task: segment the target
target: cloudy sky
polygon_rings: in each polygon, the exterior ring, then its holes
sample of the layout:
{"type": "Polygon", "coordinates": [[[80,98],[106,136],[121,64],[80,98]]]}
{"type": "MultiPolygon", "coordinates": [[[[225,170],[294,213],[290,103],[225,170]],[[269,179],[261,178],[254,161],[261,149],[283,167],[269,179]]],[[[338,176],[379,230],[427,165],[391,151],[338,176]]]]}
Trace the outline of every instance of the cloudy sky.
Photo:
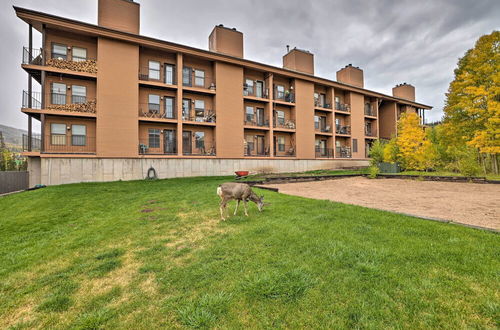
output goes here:
{"type": "MultiPolygon", "coordinates": [[[[335,71],[349,63],[364,69],[366,87],[389,95],[394,84],[405,82],[416,85],[417,101],[435,106],[426,117],[431,120],[441,119],[445,93],[452,78],[457,59],[462,56],[467,49],[472,48],[477,38],[500,28],[500,2],[496,0],[376,0],[249,0],[245,1],[227,0],[184,0],[180,1],[148,0],[138,0],[141,5],[141,34],[200,48],[207,49],[207,38],[214,25],[222,23],[226,26],[235,27],[245,34],[245,58],[281,67],[281,58],[288,45],[309,50],[315,54],[316,75],[335,80],[335,71]]],[[[92,23],[97,21],[97,0],[0,0],[0,36],[4,46],[0,48],[0,70],[2,77],[0,92],[0,124],[23,128],[27,127],[27,117],[20,113],[21,93],[27,86],[27,74],[20,68],[22,48],[28,41],[28,26],[15,16],[12,5],[24,7],[92,23]]]]}

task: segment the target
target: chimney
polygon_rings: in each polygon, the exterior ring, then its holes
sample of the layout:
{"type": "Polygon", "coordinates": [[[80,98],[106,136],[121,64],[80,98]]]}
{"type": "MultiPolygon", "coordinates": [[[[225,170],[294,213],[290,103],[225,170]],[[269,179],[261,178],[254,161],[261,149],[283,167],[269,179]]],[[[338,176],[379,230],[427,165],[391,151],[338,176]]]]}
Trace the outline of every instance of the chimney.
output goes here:
{"type": "Polygon", "coordinates": [[[314,75],[314,55],[308,51],[299,49],[295,47],[295,48],[289,51],[289,47],[287,44],[287,53],[283,57],[283,68],[284,68],[300,72],[309,74],[314,75]]]}
{"type": "Polygon", "coordinates": [[[140,5],[132,0],[98,0],[98,25],[104,27],[130,33],[139,34],[140,30],[140,5]]]}
{"type": "Polygon", "coordinates": [[[209,37],[209,51],[216,52],[236,57],[243,58],[244,53],[243,50],[243,33],[238,31],[234,28],[230,28],[224,27],[222,24],[215,26],[209,37]]]}
{"type": "Polygon", "coordinates": [[[337,81],[343,83],[362,88],[364,88],[364,79],[363,70],[358,67],[351,66],[353,65],[351,64],[347,65],[336,73],[337,79],[337,81]]]}
{"type": "Polygon", "coordinates": [[[400,98],[412,101],[415,101],[415,87],[410,84],[409,84],[405,83],[397,85],[392,89],[392,93],[394,97],[400,98]]]}

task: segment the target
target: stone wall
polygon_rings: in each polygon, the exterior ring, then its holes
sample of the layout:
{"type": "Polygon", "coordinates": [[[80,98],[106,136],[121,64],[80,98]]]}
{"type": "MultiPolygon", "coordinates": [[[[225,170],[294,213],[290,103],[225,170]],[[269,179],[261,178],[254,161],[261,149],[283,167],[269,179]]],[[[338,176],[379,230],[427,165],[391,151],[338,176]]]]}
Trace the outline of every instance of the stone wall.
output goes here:
{"type": "MultiPolygon", "coordinates": [[[[293,172],[298,172],[321,169],[334,169],[357,166],[368,166],[368,161],[348,159],[344,160],[289,160],[271,159],[267,160],[247,159],[160,159],[119,159],[83,158],[41,158],[40,163],[30,162],[30,166],[40,166],[40,183],[47,185],[53,185],[83,182],[98,182],[124,180],[136,180],[145,179],[149,168],[153,167],[156,171],[158,178],[162,179],[166,178],[200,176],[216,176],[233,175],[236,170],[247,170],[251,172],[259,172],[263,171],[276,173],[293,172]]],[[[37,169],[29,169],[30,173],[38,174],[37,169]]],[[[30,177],[30,182],[38,182],[30,177]]]]}

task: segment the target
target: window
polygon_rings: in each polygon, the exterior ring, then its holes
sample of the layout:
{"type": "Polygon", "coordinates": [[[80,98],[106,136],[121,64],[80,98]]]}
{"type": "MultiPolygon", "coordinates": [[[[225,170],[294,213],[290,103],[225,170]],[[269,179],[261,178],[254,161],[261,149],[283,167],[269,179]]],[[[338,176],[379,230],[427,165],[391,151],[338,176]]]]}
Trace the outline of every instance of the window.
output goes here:
{"type": "Polygon", "coordinates": [[[67,46],[62,44],[54,44],[56,43],[52,44],[52,58],[54,59],[63,60],[67,60],[67,46]]]}
{"type": "Polygon", "coordinates": [[[319,97],[319,104],[321,107],[325,107],[326,95],[324,94],[320,94],[319,97]]]}
{"type": "Polygon", "coordinates": [[[261,81],[257,81],[256,84],[255,96],[261,98],[263,97],[264,91],[264,83],[261,81]]]}
{"type": "Polygon", "coordinates": [[[149,94],[148,103],[148,108],[150,112],[154,112],[159,113],[160,109],[160,96],[158,95],[153,94],[149,94]]]}
{"type": "Polygon", "coordinates": [[[174,111],[174,98],[170,97],[166,97],[164,98],[165,108],[165,117],[168,118],[175,118],[174,111]]]}
{"type": "Polygon", "coordinates": [[[86,102],[86,86],[72,85],[72,103],[75,104],[82,104],[86,102]]]}
{"type": "Polygon", "coordinates": [[[257,125],[262,126],[263,126],[265,122],[264,115],[264,108],[257,108],[256,111],[256,117],[257,125]]]}
{"type": "Polygon", "coordinates": [[[276,98],[279,99],[284,99],[285,93],[285,89],[283,85],[277,85],[276,88],[276,98]]]}
{"type": "Polygon", "coordinates": [[[149,61],[149,79],[158,80],[160,80],[160,62],[156,61],[149,61]]]}
{"type": "Polygon", "coordinates": [[[175,154],[176,152],[176,131],[174,130],[164,130],[164,134],[165,142],[164,152],[167,154],[175,154]]]}
{"type": "Polygon", "coordinates": [[[205,101],[203,100],[195,100],[195,113],[196,121],[203,121],[203,120],[205,116],[205,101]]]}
{"type": "Polygon", "coordinates": [[[74,146],[85,146],[86,144],[86,126],[84,125],[72,125],[71,131],[72,133],[71,139],[73,147],[74,146]]]}
{"type": "Polygon", "coordinates": [[[188,120],[189,120],[190,114],[191,104],[191,100],[189,99],[183,99],[182,110],[183,108],[183,119],[188,120]]]}
{"type": "Polygon", "coordinates": [[[246,121],[249,122],[254,122],[254,118],[255,114],[254,112],[254,108],[250,106],[247,106],[246,109],[246,121]]]}
{"type": "Polygon", "coordinates": [[[285,151],[285,138],[283,136],[279,136],[278,139],[278,151],[283,152],[285,151]]]}
{"type": "Polygon", "coordinates": [[[205,147],[204,141],[205,137],[205,133],[203,132],[195,132],[195,145],[197,149],[204,149],[205,147]]]}
{"type": "Polygon", "coordinates": [[[52,104],[57,105],[62,105],[66,104],[66,84],[58,83],[52,83],[51,102],[52,104]]]}
{"type": "Polygon", "coordinates": [[[340,97],[336,96],[335,97],[335,106],[337,110],[340,110],[340,97]]]}
{"type": "Polygon", "coordinates": [[[316,116],[315,114],[314,119],[314,126],[316,130],[319,130],[320,126],[320,120],[319,116],[316,116]]]}
{"type": "Polygon", "coordinates": [[[72,50],[72,60],[76,62],[82,62],[87,60],[87,49],[79,47],[73,47],[72,50]]]}
{"type": "Polygon", "coordinates": [[[59,145],[61,146],[66,145],[66,124],[51,123],[51,144],[54,145],[59,145]]]}
{"type": "Polygon", "coordinates": [[[183,70],[182,74],[183,84],[185,86],[191,86],[192,84],[192,74],[191,76],[192,69],[188,67],[184,67],[183,70]]]}
{"type": "Polygon", "coordinates": [[[315,92],[314,95],[314,102],[316,106],[318,105],[319,101],[319,94],[315,92]]]}
{"type": "Polygon", "coordinates": [[[358,140],[356,139],[354,139],[352,140],[353,152],[358,152],[358,142],[357,144],[358,140]]]}
{"type": "Polygon", "coordinates": [[[165,83],[168,84],[174,84],[174,71],[175,73],[174,65],[168,64],[166,64],[165,67],[165,83]]]}
{"type": "Polygon", "coordinates": [[[196,86],[205,87],[205,72],[202,70],[195,69],[195,84],[196,86]]]}
{"type": "Polygon", "coordinates": [[[278,110],[276,112],[277,120],[277,124],[280,125],[285,125],[285,115],[284,111],[278,110]]]}
{"type": "Polygon", "coordinates": [[[245,95],[254,95],[254,81],[250,79],[246,79],[245,82],[245,95]]]}
{"type": "Polygon", "coordinates": [[[251,154],[252,151],[254,151],[254,136],[249,135],[246,137],[247,147],[248,154],[251,154]]]}
{"type": "Polygon", "coordinates": [[[149,136],[149,148],[160,148],[160,130],[158,129],[150,129],[148,130],[149,136]]]}

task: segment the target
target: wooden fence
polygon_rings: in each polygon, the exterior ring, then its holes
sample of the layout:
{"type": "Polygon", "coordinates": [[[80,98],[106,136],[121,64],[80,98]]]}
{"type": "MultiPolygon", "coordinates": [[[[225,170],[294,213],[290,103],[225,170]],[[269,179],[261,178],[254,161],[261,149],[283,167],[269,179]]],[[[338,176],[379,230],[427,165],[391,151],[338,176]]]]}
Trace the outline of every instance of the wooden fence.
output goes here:
{"type": "Polygon", "coordinates": [[[29,175],[28,171],[0,171],[0,194],[8,193],[27,189],[29,186],[29,175]]]}

